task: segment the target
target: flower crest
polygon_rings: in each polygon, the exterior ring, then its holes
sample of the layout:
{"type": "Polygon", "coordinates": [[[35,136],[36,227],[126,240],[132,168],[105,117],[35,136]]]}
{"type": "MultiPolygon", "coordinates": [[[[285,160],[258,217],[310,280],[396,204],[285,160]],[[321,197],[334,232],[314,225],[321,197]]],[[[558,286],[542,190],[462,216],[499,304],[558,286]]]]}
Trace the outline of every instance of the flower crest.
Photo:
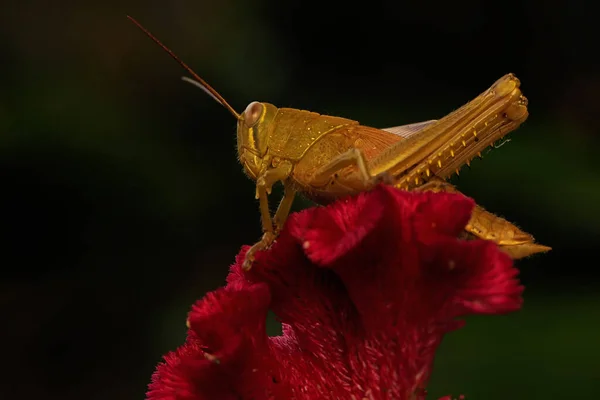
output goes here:
{"type": "Polygon", "coordinates": [[[465,241],[458,238],[470,218],[473,201],[459,194],[441,193],[411,193],[380,185],[371,191],[338,201],[327,207],[315,207],[292,215],[272,249],[258,254],[251,270],[245,273],[241,267],[247,247],[242,249],[230,271],[226,286],[208,294],[190,310],[188,339],[180,348],[168,354],[153,376],[148,395],[151,400],[251,399],[256,400],[279,399],[388,399],[411,400],[424,399],[436,349],[445,334],[462,326],[463,322],[457,318],[469,314],[496,314],[520,309],[522,288],[510,258],[493,243],[482,240],[465,241]],[[270,309],[282,321],[282,336],[268,337],[264,323],[270,309]]]}

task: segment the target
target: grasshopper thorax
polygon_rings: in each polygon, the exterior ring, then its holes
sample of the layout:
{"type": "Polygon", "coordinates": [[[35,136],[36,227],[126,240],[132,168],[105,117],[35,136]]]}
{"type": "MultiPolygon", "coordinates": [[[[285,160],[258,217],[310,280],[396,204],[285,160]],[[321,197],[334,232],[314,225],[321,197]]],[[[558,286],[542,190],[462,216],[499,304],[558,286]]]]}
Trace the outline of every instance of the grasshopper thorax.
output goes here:
{"type": "Polygon", "coordinates": [[[264,157],[267,153],[270,134],[272,130],[272,123],[279,109],[272,104],[257,102],[256,101],[249,104],[238,120],[237,131],[237,142],[238,154],[245,171],[254,179],[260,174],[264,157]]]}

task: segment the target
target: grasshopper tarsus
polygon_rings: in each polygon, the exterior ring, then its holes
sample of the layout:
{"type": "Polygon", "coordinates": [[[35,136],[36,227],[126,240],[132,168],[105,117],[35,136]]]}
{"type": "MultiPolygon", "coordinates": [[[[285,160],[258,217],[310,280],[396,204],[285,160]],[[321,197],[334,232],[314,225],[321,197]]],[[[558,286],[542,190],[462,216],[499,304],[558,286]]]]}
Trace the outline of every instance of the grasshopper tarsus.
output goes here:
{"type": "Polygon", "coordinates": [[[246,271],[250,270],[254,261],[257,252],[262,251],[269,249],[276,239],[276,233],[272,231],[266,231],[263,235],[260,241],[254,244],[246,253],[244,262],[241,268],[246,271]]]}

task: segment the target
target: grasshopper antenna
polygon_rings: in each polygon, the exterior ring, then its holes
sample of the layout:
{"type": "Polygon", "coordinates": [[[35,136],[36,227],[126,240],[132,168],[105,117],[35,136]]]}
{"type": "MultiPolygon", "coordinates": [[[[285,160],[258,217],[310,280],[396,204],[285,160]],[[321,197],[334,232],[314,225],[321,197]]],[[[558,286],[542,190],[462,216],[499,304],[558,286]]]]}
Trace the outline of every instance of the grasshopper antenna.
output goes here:
{"type": "Polygon", "coordinates": [[[217,91],[213,88],[197,74],[185,63],[149,31],[131,16],[127,15],[127,18],[146,34],[151,39],[170,55],[178,63],[191,74],[194,80],[184,77],[184,80],[195,85],[195,86],[199,87],[229,111],[238,121],[241,117],[217,91]]]}
{"type": "Polygon", "coordinates": [[[184,76],[181,79],[184,81],[189,83],[196,87],[201,89],[202,90],[216,101],[222,104],[222,102],[211,92],[201,83],[191,78],[184,76]]]}

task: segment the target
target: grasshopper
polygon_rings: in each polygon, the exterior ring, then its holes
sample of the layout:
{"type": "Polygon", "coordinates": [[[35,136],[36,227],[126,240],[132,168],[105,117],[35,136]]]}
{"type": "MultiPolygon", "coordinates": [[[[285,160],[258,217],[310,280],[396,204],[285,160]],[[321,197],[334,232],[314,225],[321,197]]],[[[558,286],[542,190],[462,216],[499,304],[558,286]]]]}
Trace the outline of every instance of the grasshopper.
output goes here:
{"type": "MultiPolygon", "coordinates": [[[[339,198],[368,190],[381,181],[406,191],[458,192],[457,188],[445,181],[476,156],[515,129],[528,117],[527,100],[521,93],[519,80],[512,74],[505,75],[472,101],[440,119],[382,129],[365,126],[354,120],[290,108],[279,108],[267,102],[251,102],[241,114],[237,113],[223,97],[139,23],[129,16],[130,20],[177,61],[194,79],[182,78],[199,87],[229,111],[237,120],[237,147],[239,159],[246,174],[256,182],[256,197],[259,201],[263,237],[248,250],[243,268],[250,269],[256,253],[271,246],[285,222],[297,192],[319,204],[326,204],[339,198]],[[283,182],[284,194],[273,217],[269,211],[268,197],[274,184],[283,182]]],[[[508,221],[489,212],[477,204],[462,236],[467,239],[479,238],[493,241],[515,260],[551,249],[536,243],[533,237],[508,221]]]]}

